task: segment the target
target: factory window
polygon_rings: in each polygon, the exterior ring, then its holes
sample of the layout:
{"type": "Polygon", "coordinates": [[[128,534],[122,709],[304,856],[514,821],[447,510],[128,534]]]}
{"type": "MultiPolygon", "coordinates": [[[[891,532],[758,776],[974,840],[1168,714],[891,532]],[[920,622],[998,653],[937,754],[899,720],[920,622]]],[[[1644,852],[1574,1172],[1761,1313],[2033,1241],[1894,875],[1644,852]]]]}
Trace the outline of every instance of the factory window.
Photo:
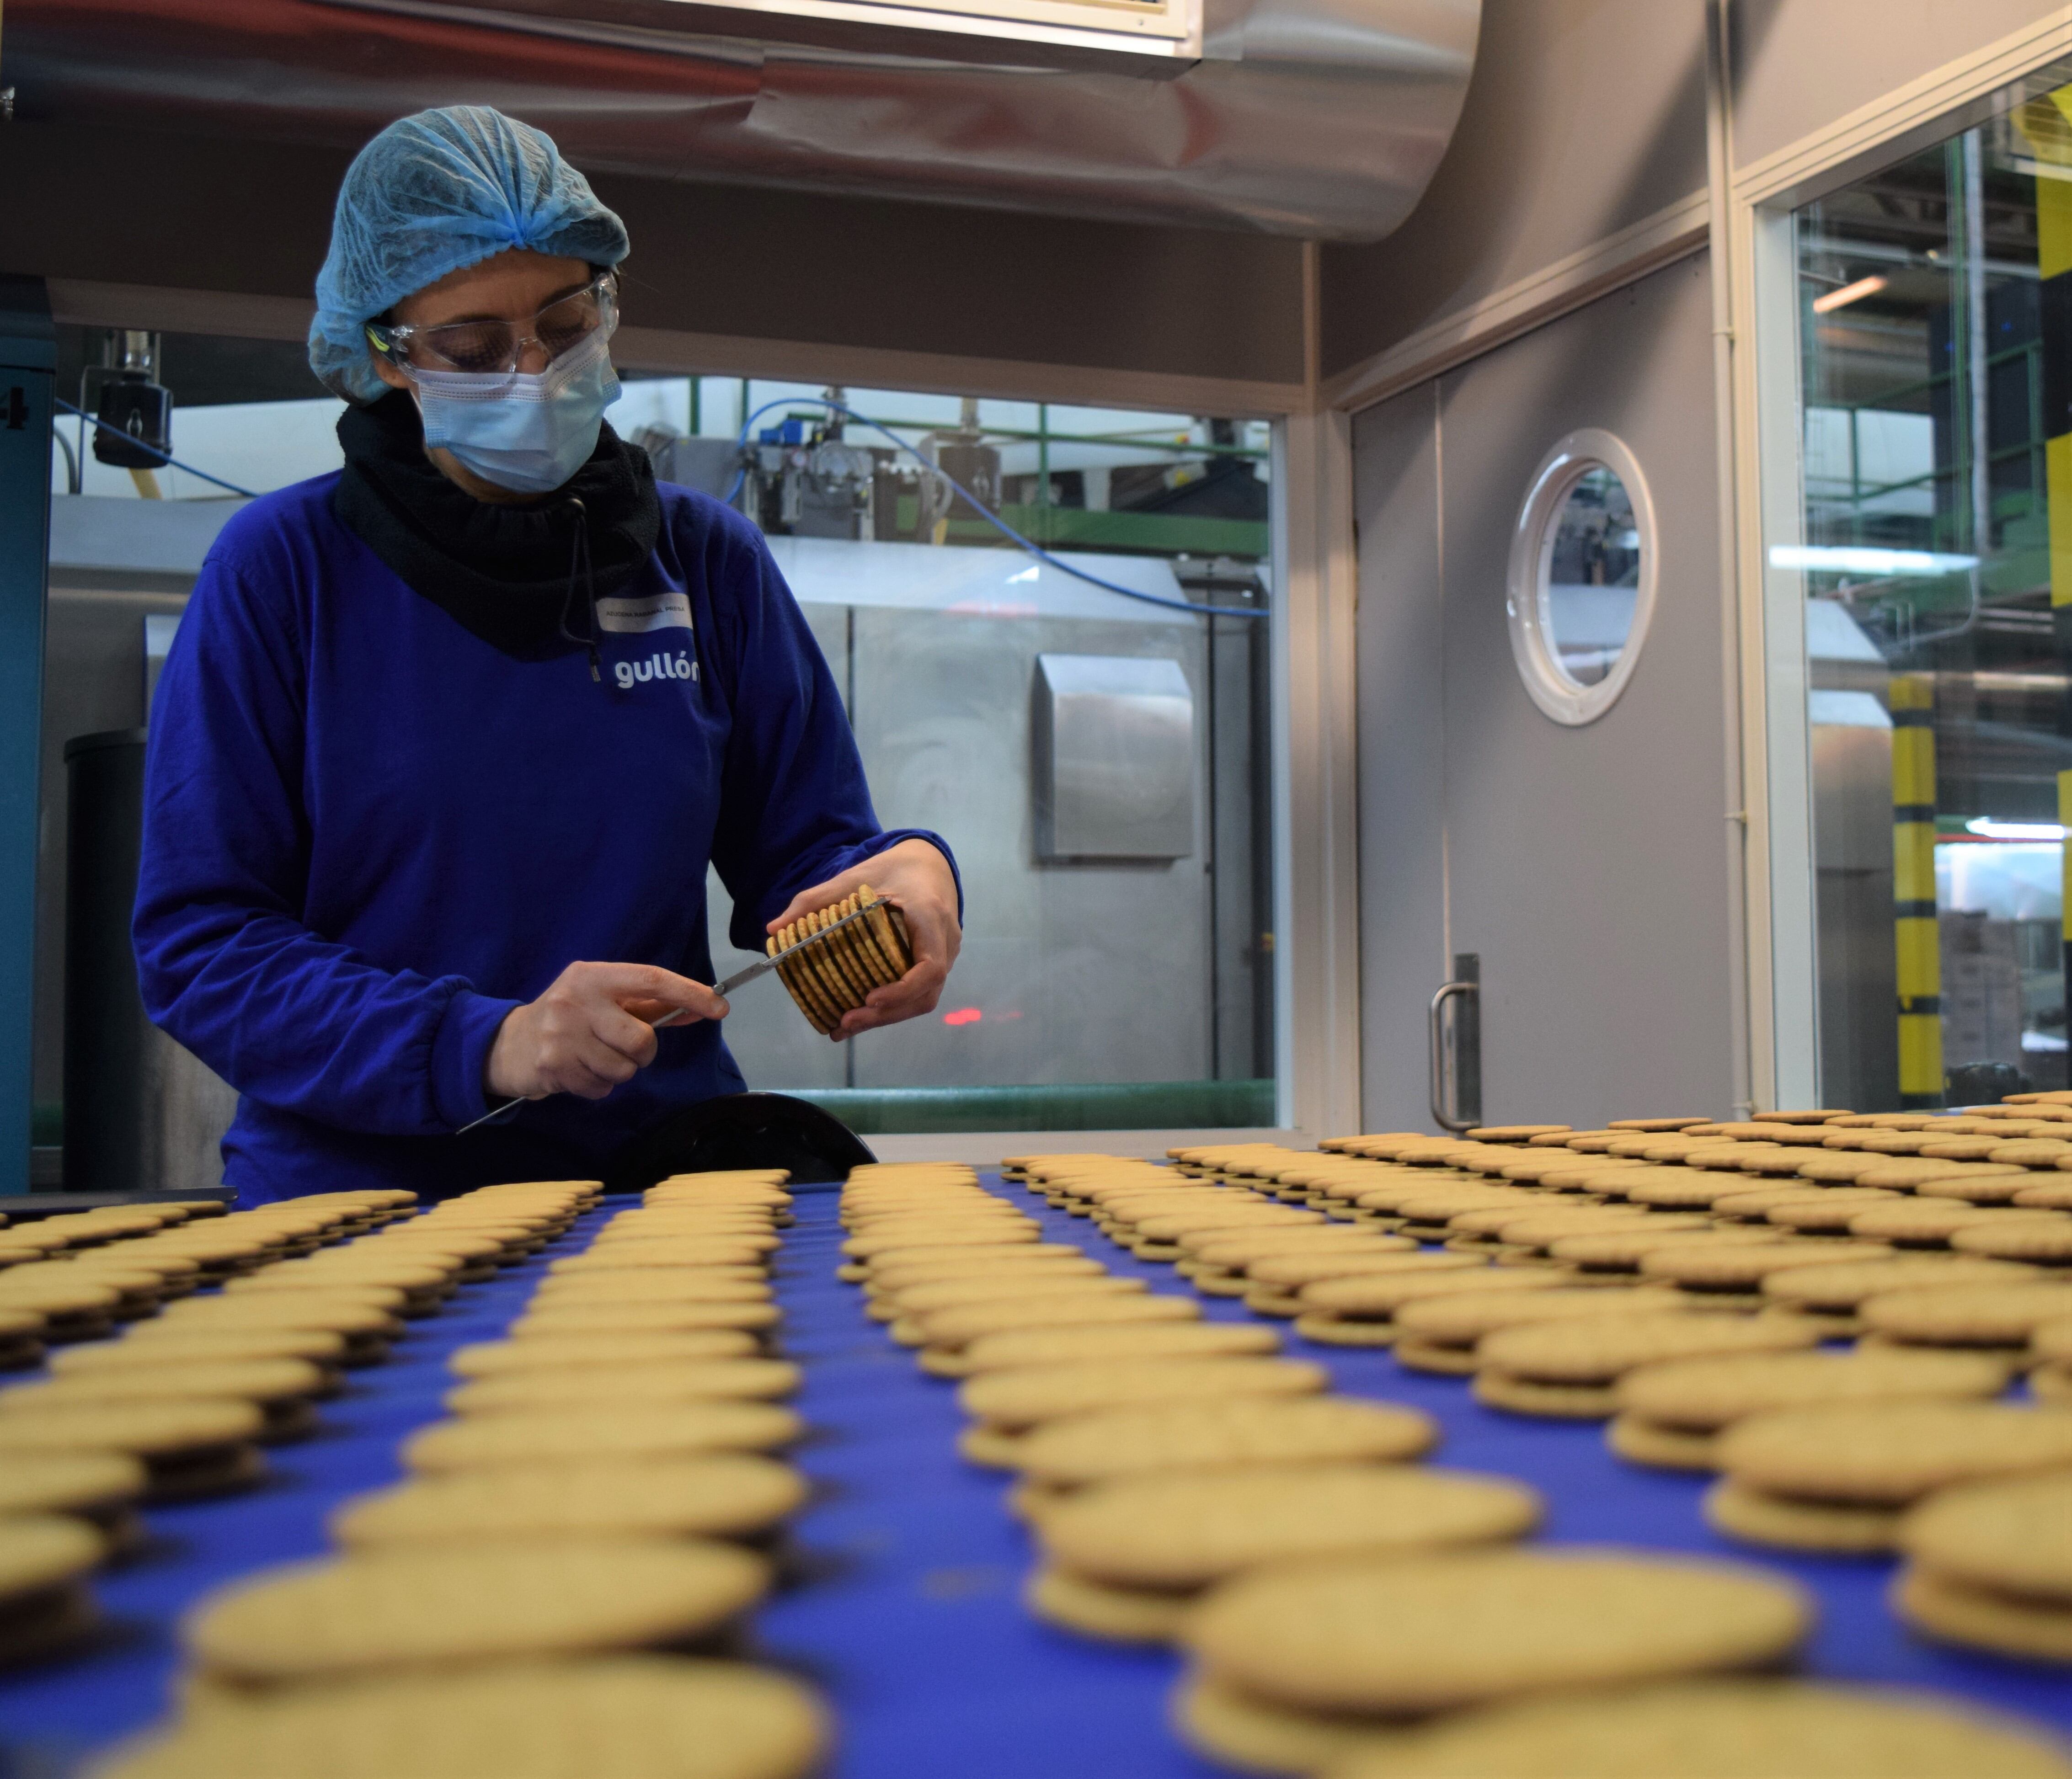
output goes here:
{"type": "Polygon", "coordinates": [[[2062,70],[2005,95],[1988,120],[1801,210],[1796,218],[1803,496],[1798,534],[1770,540],[1770,569],[1803,577],[1815,877],[1823,1103],[1871,1110],[1980,1103],[2016,1089],[2066,1087],[2064,840],[2072,809],[2072,688],[2066,667],[2072,573],[2072,90],[2062,70]]]}
{"type": "MultiPolygon", "coordinates": [[[[958,849],[969,916],[961,959],[935,1015],[837,1046],[817,1037],[779,994],[740,998],[728,1034],[750,1083],[817,1098],[866,1131],[1269,1124],[1273,1122],[1272,924],[1268,762],[1268,438],[1265,425],[1215,417],[710,378],[629,386],[628,399],[680,404],[630,432],[669,474],[731,500],[760,523],[841,684],[882,821],[938,830],[958,849]]],[[[725,890],[711,881],[714,959],[729,968],[725,890]]]]}
{"type": "Polygon", "coordinates": [[[1507,607],[1514,658],[1529,696],[1547,716],[1570,726],[1593,721],[1614,703],[1636,666],[1653,610],[1656,575],[1652,508],[1642,468],[1624,443],[1610,433],[1585,428],[1564,437],[1544,458],[1530,485],[1515,532],[1510,566],[1507,607]]]}
{"type": "MultiPolygon", "coordinates": [[[[729,501],[759,524],[828,662],[858,740],[882,822],[940,831],[956,849],[968,900],[964,952],[932,1016],[837,1046],[816,1036],[774,980],[737,996],[726,1035],[751,1087],[805,1095],[871,1132],[1271,1125],[1275,1120],[1269,734],[1269,429],[1242,419],[649,373],[622,364],[624,392],[607,417],[652,455],[659,475],[729,501]]],[[[125,376],[171,389],[163,438],[179,467],[107,462],[84,421],[66,417],[52,451],[53,581],[46,761],[57,762],[71,734],[130,723],[207,546],[245,491],[261,492],[338,467],[337,403],[314,383],[293,343],[62,329],[60,395],[94,413],[125,376]]],[[[62,918],[48,918],[39,1076],[47,1131],[58,1128],[62,918]]],[[[730,901],[715,875],[708,884],[715,972],[748,961],[729,941],[730,901]]],[[[46,907],[62,914],[63,844],[44,857],[46,907]]],[[[51,766],[45,799],[64,834],[62,767],[51,766]]]]}

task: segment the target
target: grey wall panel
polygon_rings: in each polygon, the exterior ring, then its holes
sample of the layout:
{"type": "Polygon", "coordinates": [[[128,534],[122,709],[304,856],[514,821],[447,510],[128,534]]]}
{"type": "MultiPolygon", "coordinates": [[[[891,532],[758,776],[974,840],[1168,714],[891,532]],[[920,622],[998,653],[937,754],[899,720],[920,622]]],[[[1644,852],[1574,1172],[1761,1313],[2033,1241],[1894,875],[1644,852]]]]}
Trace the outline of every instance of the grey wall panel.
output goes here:
{"type": "Polygon", "coordinates": [[[943,833],[958,853],[968,902],[965,951],[941,1008],[933,1017],[865,1037],[856,1045],[855,1079],[858,1087],[1186,1079],[1209,1075],[1209,893],[1201,851],[1166,864],[1037,865],[1030,807],[1030,694],[1037,652],[1166,655],[1179,659],[1200,708],[1206,661],[1200,626],[1034,620],[860,610],[857,613],[857,728],[880,816],[888,826],[923,826],[943,833]],[[976,1009],[980,1019],[952,1026],[943,1013],[976,1009]]]}
{"type": "Polygon", "coordinates": [[[1704,7],[1655,0],[1486,0],[1478,58],[1458,129],[1420,206],[1394,234],[1374,245],[1322,249],[1323,364],[1327,374],[1386,348],[1424,326],[1688,196],[1705,185],[1704,7]]]}
{"type": "Polygon", "coordinates": [[[1743,166],[1759,159],[1891,92],[2062,9],[2040,0],[1733,0],[1736,156],[1743,166]]]}
{"type": "Polygon", "coordinates": [[[1367,1129],[1429,1128],[1425,1001],[1445,978],[1443,635],[1439,517],[1440,470],[1435,388],[1427,384],[1362,413],[1354,427],[1355,508],[1359,528],[1358,669],[1363,1123],[1367,1129]]]}
{"type": "MultiPolygon", "coordinates": [[[[1299,382],[1302,375],[1301,243],[1237,232],[1085,222],[849,197],[600,176],[597,191],[625,217],[635,246],[626,279],[628,324],[644,327],[1209,376],[1299,382]]],[[[258,154],[249,143],[23,121],[0,131],[0,270],[56,277],[307,298],[326,249],[335,194],[348,157],[328,149],[269,142],[258,154]],[[224,225],[224,193],[236,193],[240,222],[224,225]]]]}
{"type": "Polygon", "coordinates": [[[1493,1121],[1555,1119],[1582,1126],[1621,1115],[1725,1115],[1732,1097],[1724,701],[1712,428],[1706,422],[1712,372],[1708,269],[1703,257],[1671,267],[1453,373],[1444,386],[1447,792],[1453,948],[1482,955],[1484,1112],[1493,1121]],[[1592,425],[1613,430],[1636,453],[1653,489],[1661,542],[1659,598],[1644,653],[1623,696],[1601,720],[1579,729],[1555,725],[1529,701],[1512,660],[1504,602],[1510,530],[1538,462],[1563,433],[1592,425]]]}
{"type": "MultiPolygon", "coordinates": [[[[1169,863],[1038,864],[1031,811],[1030,692],[1038,652],[1169,656],[1179,661],[1201,710],[1208,665],[1200,623],[1001,618],[927,611],[805,606],[837,679],[850,687],[852,716],[879,817],[887,827],[923,827],[944,834],[956,852],[968,898],[964,949],[944,999],[933,1015],[837,1046],[815,1035],[779,986],[754,985],[738,997],[728,1037],[752,1087],[946,1086],[1198,1078],[1213,1074],[1207,803],[1208,724],[1197,724],[1197,848],[1169,863]]],[[[726,945],[726,898],[715,881],[711,928],[718,968],[742,959],[726,945]]]]}

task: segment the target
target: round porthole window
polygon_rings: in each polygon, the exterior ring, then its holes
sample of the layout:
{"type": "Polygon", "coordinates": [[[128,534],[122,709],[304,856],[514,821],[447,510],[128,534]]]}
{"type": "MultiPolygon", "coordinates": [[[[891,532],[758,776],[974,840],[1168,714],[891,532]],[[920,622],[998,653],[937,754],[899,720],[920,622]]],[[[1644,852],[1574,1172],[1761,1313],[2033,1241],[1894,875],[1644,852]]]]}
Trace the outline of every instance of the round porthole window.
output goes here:
{"type": "Polygon", "coordinates": [[[1569,433],[1548,454],[1534,475],[1515,531],[1510,561],[1507,605],[1512,653],[1526,689],[1540,710],[1558,722],[1578,726],[1600,717],[1617,700],[1634,669],[1654,611],[1657,561],[1654,512],[1645,478],[1631,451],[1611,433],[1589,428],[1569,433]]]}

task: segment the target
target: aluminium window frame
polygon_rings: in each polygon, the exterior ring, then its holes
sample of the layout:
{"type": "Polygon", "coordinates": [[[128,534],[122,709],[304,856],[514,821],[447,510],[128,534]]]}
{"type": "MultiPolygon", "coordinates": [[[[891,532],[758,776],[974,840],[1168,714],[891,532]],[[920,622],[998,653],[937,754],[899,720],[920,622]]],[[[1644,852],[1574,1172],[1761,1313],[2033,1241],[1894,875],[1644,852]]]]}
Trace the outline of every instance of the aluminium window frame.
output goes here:
{"type": "MultiPolygon", "coordinates": [[[[661,374],[754,377],[1011,400],[1206,413],[1268,422],[1272,428],[1272,754],[1276,1124],[1268,1129],[973,1132],[878,1136],[872,1145],[886,1160],[952,1157],[985,1165],[1030,1148],[1159,1154],[1174,1143],[1276,1140],[1299,1145],[1359,1129],[1357,822],[1355,770],[1350,413],[1320,401],[1318,391],[1318,249],[1305,244],[1302,327],[1305,376],[1299,383],[1226,379],[621,327],[614,355],[627,366],[661,374]]],[[[294,340],[306,339],[312,306],[292,299],[51,279],[54,318],[62,323],[294,340]]]]}
{"type": "Polygon", "coordinates": [[[2060,11],[1937,68],[1745,166],[1734,162],[1728,10],[1722,0],[1708,0],[1708,207],[1720,368],[1722,585],[1734,590],[1726,608],[1739,660],[1740,799],[1729,815],[1745,832],[1741,890],[1745,962],[1748,1106],[1811,1106],[1819,1101],[1819,1023],[1815,900],[1803,573],[1770,566],[1770,548],[1803,541],[1803,487],[1800,430],[1800,344],[1794,213],[1874,172],[1986,121],[2003,92],[2072,55],[2072,16],[2060,11]]]}

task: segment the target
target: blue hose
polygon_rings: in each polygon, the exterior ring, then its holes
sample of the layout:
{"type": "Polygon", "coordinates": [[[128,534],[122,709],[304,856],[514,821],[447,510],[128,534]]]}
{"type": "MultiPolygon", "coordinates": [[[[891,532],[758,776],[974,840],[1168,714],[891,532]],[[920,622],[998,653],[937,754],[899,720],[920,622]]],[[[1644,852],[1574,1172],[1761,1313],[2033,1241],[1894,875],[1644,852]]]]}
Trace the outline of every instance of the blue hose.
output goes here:
{"type": "MultiPolygon", "coordinates": [[[[763,405],[745,417],[737,435],[737,447],[745,450],[754,421],[776,409],[804,405],[823,409],[878,433],[940,478],[998,532],[1041,562],[1081,581],[1124,598],[1199,617],[1260,619],[1270,616],[1265,609],[1202,605],[1145,593],[1117,584],[1065,562],[985,507],[975,496],[935,466],[914,446],[882,425],[825,397],[789,397],[763,405]]],[[[725,499],[730,506],[738,495],[747,474],[745,467],[739,470],[725,499]]]]}
{"type": "Polygon", "coordinates": [[[107,430],[125,441],[129,445],[158,458],[162,465],[176,469],[244,498],[257,499],[257,494],[182,462],[145,443],[122,429],[89,414],[61,398],[54,398],[56,406],[68,413],[91,422],[97,428],[107,430]]]}

